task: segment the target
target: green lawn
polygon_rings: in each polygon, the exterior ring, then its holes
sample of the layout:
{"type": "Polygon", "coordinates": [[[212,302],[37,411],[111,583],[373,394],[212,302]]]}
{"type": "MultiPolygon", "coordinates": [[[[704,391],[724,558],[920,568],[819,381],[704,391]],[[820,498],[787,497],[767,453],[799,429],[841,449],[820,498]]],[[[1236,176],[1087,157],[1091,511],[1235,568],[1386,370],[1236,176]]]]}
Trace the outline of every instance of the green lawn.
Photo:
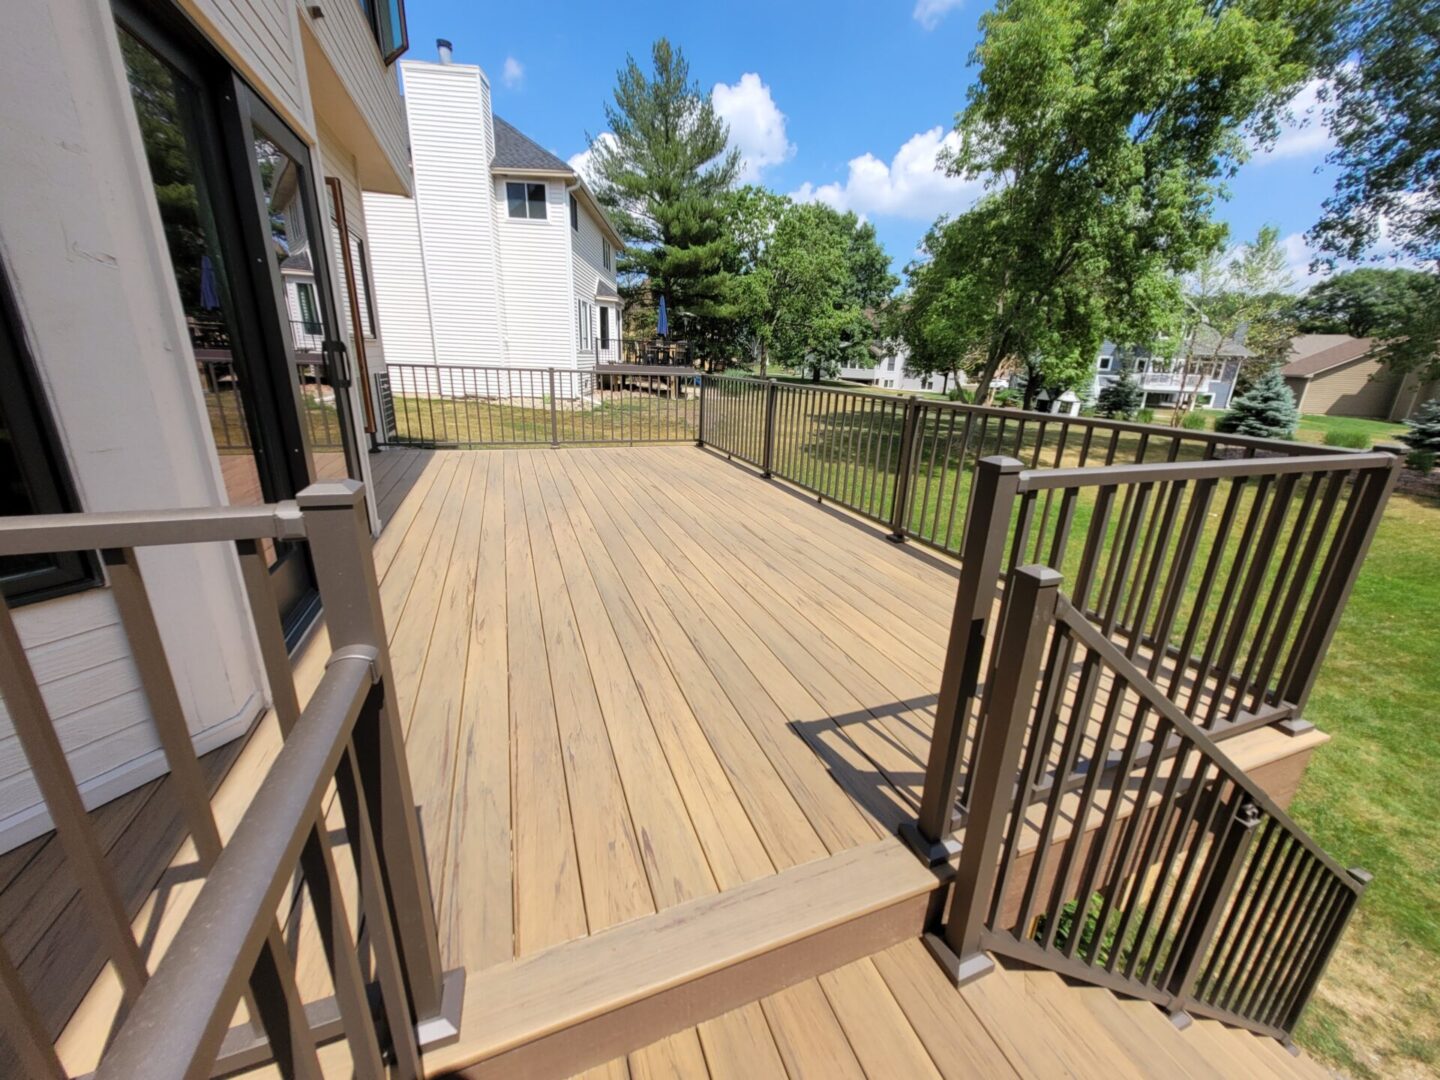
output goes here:
{"type": "Polygon", "coordinates": [[[1367,869],[1376,876],[1300,1030],[1299,1041],[1315,1055],[1360,1077],[1440,1074],[1440,794],[1440,631],[1440,500],[1394,496],[1346,610],[1306,715],[1333,739],[1315,754],[1291,813],[1343,864],[1367,869]]]}
{"type": "MultiPolygon", "coordinates": [[[[1404,424],[1365,418],[1316,415],[1302,415],[1294,441],[1319,444],[1325,444],[1327,435],[1352,436],[1366,439],[1366,446],[1355,448],[1366,449],[1378,442],[1394,442],[1408,430],[1404,424]]],[[[1217,410],[1203,409],[1198,411],[1207,418],[1207,429],[1213,430],[1215,421],[1222,413],[1217,410]]],[[[1169,425],[1170,413],[1166,410],[1158,410],[1155,423],[1169,425]]]]}

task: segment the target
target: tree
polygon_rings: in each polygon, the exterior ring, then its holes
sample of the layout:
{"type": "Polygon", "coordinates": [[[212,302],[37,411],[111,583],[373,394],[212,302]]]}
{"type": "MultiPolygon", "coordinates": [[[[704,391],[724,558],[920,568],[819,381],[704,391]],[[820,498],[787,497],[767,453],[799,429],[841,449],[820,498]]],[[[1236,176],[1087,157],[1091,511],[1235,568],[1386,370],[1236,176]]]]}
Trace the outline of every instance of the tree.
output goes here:
{"type": "Polygon", "coordinates": [[[789,199],[754,185],[745,185],[726,194],[722,202],[727,232],[732,244],[732,275],[730,280],[729,313],[732,318],[736,351],[749,354],[757,362],[761,378],[766,376],[783,287],[777,279],[777,272],[797,269],[791,265],[778,266],[770,256],[774,235],[780,220],[791,204],[789,199]]]}
{"type": "Polygon", "coordinates": [[[1144,392],[1134,376],[1128,363],[1121,368],[1120,376],[1113,382],[1106,384],[1097,395],[1096,406],[1097,410],[1102,416],[1129,420],[1134,418],[1144,403],[1144,392]]]}
{"type": "Polygon", "coordinates": [[[1425,305],[1440,302],[1436,294],[1436,279],[1431,275],[1410,269],[1366,267],[1340,273],[1317,284],[1295,303],[1294,318],[1299,330],[1309,333],[1343,333],[1358,337],[1390,338],[1403,333],[1415,312],[1425,305]]]}
{"type": "Polygon", "coordinates": [[[872,226],[861,223],[853,213],[840,213],[825,204],[786,204],[753,272],[741,278],[738,290],[745,299],[738,306],[757,327],[764,352],[772,351],[782,363],[807,371],[814,380],[833,375],[844,365],[871,366],[878,324],[874,312],[894,287],[872,226]]]}
{"type": "Polygon", "coordinates": [[[1221,5],[1189,0],[1003,0],[981,18],[982,39],[973,53],[982,68],[956,125],[960,146],[945,160],[952,175],[985,180],[991,191],[972,209],[944,227],[970,257],[956,269],[967,279],[959,306],[978,321],[969,333],[981,338],[980,393],[1005,360],[1036,355],[1096,355],[1103,338],[1138,342],[1175,327],[1179,296],[1175,276],[1192,270],[1204,254],[1219,247],[1224,231],[1209,215],[1222,183],[1246,156],[1246,133],[1263,144],[1275,137],[1284,104],[1314,67],[1325,21],[1314,10],[1327,0],[1245,0],[1221,5]]]}
{"type": "Polygon", "coordinates": [[[1292,439],[1299,421],[1299,414],[1292,394],[1278,370],[1274,370],[1259,378],[1247,392],[1234,400],[1230,409],[1218,419],[1215,426],[1217,432],[1262,437],[1292,439]]]}
{"type": "Polygon", "coordinates": [[[1424,382],[1440,376],[1440,318],[1433,298],[1440,294],[1440,111],[1434,105],[1440,98],[1440,5],[1433,0],[1356,0],[1348,8],[1339,52],[1347,59],[1335,69],[1328,120],[1335,147],[1327,161],[1339,169],[1335,190],[1310,236],[1328,262],[1396,254],[1430,265],[1431,301],[1410,309],[1410,317],[1397,324],[1381,355],[1393,372],[1416,372],[1424,382]]]}
{"type": "Polygon", "coordinates": [[[1400,436],[1400,440],[1414,451],[1426,451],[1440,455],[1440,399],[1432,399],[1421,406],[1404,424],[1411,430],[1400,436]]]}
{"type": "Polygon", "coordinates": [[[666,299],[677,333],[696,341],[702,352],[722,351],[728,330],[729,262],[733,257],[732,238],[727,234],[721,201],[739,173],[739,151],[727,148],[728,128],[698,84],[691,82],[684,54],[662,37],[652,45],[652,73],[648,77],[632,56],[618,74],[613,103],[605,107],[609,134],[589,140],[596,195],[609,212],[627,245],[616,266],[627,299],[644,290],[666,299]]]}

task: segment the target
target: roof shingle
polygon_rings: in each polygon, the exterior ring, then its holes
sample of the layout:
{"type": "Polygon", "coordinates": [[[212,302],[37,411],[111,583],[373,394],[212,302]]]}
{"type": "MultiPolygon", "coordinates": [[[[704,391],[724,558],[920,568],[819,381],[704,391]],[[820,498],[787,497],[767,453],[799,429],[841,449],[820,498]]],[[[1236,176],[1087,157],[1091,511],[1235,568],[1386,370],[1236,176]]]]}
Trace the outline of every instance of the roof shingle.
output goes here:
{"type": "Polygon", "coordinates": [[[1301,342],[1300,346],[1296,351],[1301,353],[1280,369],[1282,376],[1308,378],[1335,367],[1358,359],[1368,354],[1376,342],[1371,338],[1357,338],[1346,336],[1338,343],[1310,352],[1303,352],[1305,342],[1301,342]]]}
{"type": "Polygon", "coordinates": [[[544,149],[498,115],[493,117],[495,140],[495,152],[491,167],[501,171],[505,169],[574,172],[566,162],[544,149]]]}

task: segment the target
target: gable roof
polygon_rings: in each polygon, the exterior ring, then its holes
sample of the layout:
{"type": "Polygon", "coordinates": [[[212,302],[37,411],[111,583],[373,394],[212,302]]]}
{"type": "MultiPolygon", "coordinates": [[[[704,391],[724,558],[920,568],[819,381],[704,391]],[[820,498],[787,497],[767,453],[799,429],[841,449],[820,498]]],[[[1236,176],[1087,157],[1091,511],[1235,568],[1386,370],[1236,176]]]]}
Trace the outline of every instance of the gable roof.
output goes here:
{"type": "Polygon", "coordinates": [[[495,152],[491,164],[492,168],[499,171],[512,170],[551,172],[575,175],[569,164],[543,148],[496,114],[493,118],[495,141],[495,152]]]}
{"type": "Polygon", "coordinates": [[[1346,335],[1302,335],[1292,340],[1292,351],[1297,355],[1280,370],[1284,377],[1309,378],[1339,366],[1366,356],[1373,348],[1375,340],[1371,338],[1357,338],[1346,335]],[[1339,339],[1338,341],[1318,343],[1304,340],[1308,338],[1339,339]]]}

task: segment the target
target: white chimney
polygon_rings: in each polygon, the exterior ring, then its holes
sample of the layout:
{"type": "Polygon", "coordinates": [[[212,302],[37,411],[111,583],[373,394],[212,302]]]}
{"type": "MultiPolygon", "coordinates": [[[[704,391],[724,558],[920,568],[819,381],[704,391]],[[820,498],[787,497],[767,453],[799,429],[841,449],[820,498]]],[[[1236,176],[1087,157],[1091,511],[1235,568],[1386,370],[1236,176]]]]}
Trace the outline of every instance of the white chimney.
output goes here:
{"type": "Polygon", "coordinates": [[[453,63],[452,50],[452,43],[446,39],[437,39],[437,47],[439,62],[447,65],[453,63]]]}

